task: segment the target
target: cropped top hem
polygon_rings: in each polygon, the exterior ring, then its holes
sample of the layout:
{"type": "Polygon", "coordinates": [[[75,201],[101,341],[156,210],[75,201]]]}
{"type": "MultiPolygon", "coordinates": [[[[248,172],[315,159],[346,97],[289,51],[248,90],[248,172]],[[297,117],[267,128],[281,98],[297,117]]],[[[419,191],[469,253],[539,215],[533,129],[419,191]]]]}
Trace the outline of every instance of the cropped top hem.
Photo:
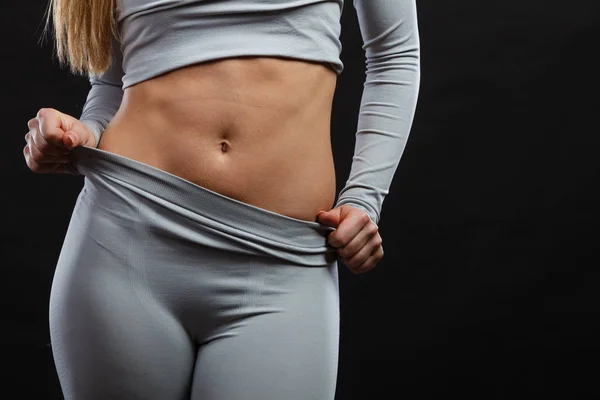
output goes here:
{"type": "Polygon", "coordinates": [[[146,62],[132,63],[128,68],[130,74],[124,75],[122,88],[123,90],[131,86],[178,69],[199,63],[219,60],[228,58],[257,56],[264,57],[278,57],[310,61],[311,62],[320,62],[328,65],[337,75],[341,74],[343,67],[342,63],[335,63],[325,59],[318,59],[318,55],[310,55],[306,49],[288,49],[284,52],[280,50],[266,50],[263,48],[253,48],[254,43],[249,43],[242,53],[236,54],[235,50],[237,46],[231,49],[224,48],[217,51],[213,51],[209,59],[202,56],[202,49],[197,47],[197,43],[189,42],[189,52],[182,52],[184,45],[171,51],[167,50],[159,54],[150,54],[138,60],[143,60],[146,62]],[[146,63],[156,63],[165,57],[170,58],[174,60],[166,66],[160,69],[149,69],[146,63]]]}
{"type": "MultiPolygon", "coordinates": [[[[207,9],[210,5],[204,2],[188,3],[179,7],[172,1],[161,2],[161,9],[156,7],[150,12],[123,15],[119,20],[121,35],[122,66],[125,73],[122,80],[122,89],[179,68],[202,62],[240,56],[277,56],[325,63],[339,75],[344,67],[340,57],[342,47],[340,39],[341,25],[340,4],[336,1],[326,1],[304,0],[303,3],[315,3],[308,7],[299,7],[293,2],[288,2],[288,8],[265,12],[249,11],[252,7],[232,13],[224,11],[232,2],[222,2],[219,6],[223,11],[207,9]]],[[[287,2],[281,2],[278,7],[282,7],[287,2]]],[[[144,7],[151,3],[146,2],[144,7]]]]}

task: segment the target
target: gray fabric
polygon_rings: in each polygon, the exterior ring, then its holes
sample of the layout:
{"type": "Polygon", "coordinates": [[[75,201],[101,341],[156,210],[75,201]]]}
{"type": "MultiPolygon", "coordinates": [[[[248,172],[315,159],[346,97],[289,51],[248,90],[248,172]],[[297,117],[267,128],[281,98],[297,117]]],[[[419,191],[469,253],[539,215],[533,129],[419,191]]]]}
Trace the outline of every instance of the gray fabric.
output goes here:
{"type": "MultiPolygon", "coordinates": [[[[120,40],[113,40],[112,65],[102,76],[90,78],[91,86],[80,119],[92,129],[98,143],[106,127],[117,111],[122,99],[122,89],[175,69],[201,62],[230,57],[251,55],[280,56],[322,62],[331,67],[338,74],[342,73],[344,66],[340,58],[342,47],[340,40],[343,0],[239,0],[217,1],[193,0],[123,0],[116,3],[120,40]]],[[[366,58],[366,77],[358,117],[354,155],[350,175],[334,206],[348,204],[364,209],[375,223],[379,223],[382,206],[407,143],[416,107],[420,81],[420,45],[415,0],[352,0],[359,22],[366,58]]]]}
{"type": "Polygon", "coordinates": [[[339,337],[339,293],[337,255],[327,243],[327,235],[336,229],[318,223],[295,219],[250,205],[209,190],[167,172],[128,158],[92,147],[74,148],[72,165],[84,178],[84,185],[77,199],[58,261],[50,296],[50,332],[55,362],[65,400],[127,399],[162,400],[188,399],[197,400],[334,400],[337,373],[339,337]]]}

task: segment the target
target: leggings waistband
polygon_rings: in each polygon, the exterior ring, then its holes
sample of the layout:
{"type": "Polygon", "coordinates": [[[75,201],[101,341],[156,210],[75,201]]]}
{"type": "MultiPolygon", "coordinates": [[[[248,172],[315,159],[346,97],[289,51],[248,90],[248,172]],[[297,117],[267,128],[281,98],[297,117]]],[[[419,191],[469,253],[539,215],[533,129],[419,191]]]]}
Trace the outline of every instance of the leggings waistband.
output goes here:
{"type": "Polygon", "coordinates": [[[102,176],[122,185],[134,187],[151,197],[156,197],[200,215],[208,222],[237,235],[252,234],[251,242],[257,240],[262,244],[276,247],[280,251],[295,253],[300,257],[304,255],[311,257],[328,255],[328,261],[335,260],[335,249],[327,244],[327,235],[335,230],[335,228],[314,222],[297,219],[251,205],[210,190],[171,173],[115,153],[87,146],[73,148],[71,155],[71,167],[74,172],[87,177],[99,172],[102,176]]]}

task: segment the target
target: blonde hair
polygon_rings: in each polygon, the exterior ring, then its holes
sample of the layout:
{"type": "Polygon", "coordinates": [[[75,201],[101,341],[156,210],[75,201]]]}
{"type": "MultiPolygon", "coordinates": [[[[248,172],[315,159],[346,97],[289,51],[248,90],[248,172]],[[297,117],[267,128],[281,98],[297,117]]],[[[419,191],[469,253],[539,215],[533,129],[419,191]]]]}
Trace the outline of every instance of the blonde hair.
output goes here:
{"type": "Polygon", "coordinates": [[[49,0],[44,35],[46,32],[51,18],[53,22],[56,51],[60,65],[68,64],[70,71],[75,74],[79,74],[88,76],[99,75],[107,70],[111,62],[111,47],[113,37],[119,38],[116,26],[115,0],[49,0]]]}

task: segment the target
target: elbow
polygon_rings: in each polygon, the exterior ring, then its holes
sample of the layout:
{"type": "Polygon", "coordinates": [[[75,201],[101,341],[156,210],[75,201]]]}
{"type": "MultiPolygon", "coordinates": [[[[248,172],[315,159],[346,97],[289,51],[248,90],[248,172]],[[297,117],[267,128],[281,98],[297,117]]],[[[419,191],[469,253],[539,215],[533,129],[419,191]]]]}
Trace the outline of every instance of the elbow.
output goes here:
{"type": "Polygon", "coordinates": [[[384,66],[414,71],[418,72],[420,67],[420,41],[417,29],[402,33],[396,31],[394,35],[390,34],[370,42],[364,47],[366,58],[367,68],[371,69],[384,66]]]}
{"type": "Polygon", "coordinates": [[[418,43],[405,46],[384,52],[371,51],[366,53],[366,65],[367,71],[395,70],[399,70],[408,72],[412,72],[418,75],[420,71],[420,49],[418,43]]]}

